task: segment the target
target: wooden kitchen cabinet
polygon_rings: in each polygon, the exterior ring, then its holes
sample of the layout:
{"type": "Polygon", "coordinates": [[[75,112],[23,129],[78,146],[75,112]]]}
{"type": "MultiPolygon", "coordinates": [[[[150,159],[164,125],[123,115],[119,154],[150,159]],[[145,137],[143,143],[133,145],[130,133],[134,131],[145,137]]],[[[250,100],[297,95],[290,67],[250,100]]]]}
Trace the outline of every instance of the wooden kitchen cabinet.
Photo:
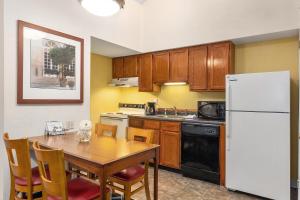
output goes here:
{"type": "Polygon", "coordinates": [[[182,125],[178,122],[170,121],[162,121],[161,124],[161,130],[164,131],[179,132],[180,132],[181,126],[179,125],[182,125]]]}
{"type": "Polygon", "coordinates": [[[171,121],[165,121],[149,119],[145,119],[136,117],[129,117],[129,126],[132,127],[154,130],[153,141],[154,144],[160,144],[160,165],[166,166],[171,168],[180,169],[181,149],[180,145],[181,143],[181,122],[171,121]]]}
{"type": "Polygon", "coordinates": [[[160,144],[160,121],[156,120],[149,120],[141,118],[133,117],[129,117],[129,123],[128,121],[129,127],[141,128],[144,129],[149,129],[154,130],[153,141],[154,144],[160,144]]]}
{"type": "Polygon", "coordinates": [[[164,166],[180,169],[180,133],[178,132],[165,131],[161,131],[160,134],[160,164],[164,166]]]}
{"type": "Polygon", "coordinates": [[[229,73],[233,73],[233,67],[234,51],[233,44],[230,42],[224,42],[222,43],[218,43],[212,44],[208,46],[208,90],[224,90],[225,88],[225,75],[229,73]]]}
{"type": "Polygon", "coordinates": [[[181,152],[180,144],[181,139],[180,135],[181,127],[181,123],[179,122],[167,121],[163,121],[161,122],[160,135],[160,164],[164,166],[180,169],[180,150],[181,152]]]}
{"type": "Polygon", "coordinates": [[[160,85],[167,82],[189,82],[191,91],[225,91],[225,76],[230,73],[234,73],[234,46],[232,42],[228,41],[229,42],[222,42],[186,48],[176,49],[168,51],[164,51],[131,56],[117,58],[113,58],[113,78],[134,77],[139,76],[139,92],[160,92],[160,85]]]}
{"type": "Polygon", "coordinates": [[[153,140],[153,144],[155,144],[159,145],[160,143],[160,131],[158,130],[154,130],[153,140]]]}
{"type": "Polygon", "coordinates": [[[123,63],[124,69],[124,77],[137,77],[138,75],[138,57],[136,56],[127,56],[129,57],[124,57],[124,65],[123,63]]]}
{"type": "Polygon", "coordinates": [[[131,117],[130,116],[129,121],[128,123],[129,127],[142,128],[143,128],[144,120],[140,118],[131,117]]]}
{"type": "Polygon", "coordinates": [[[139,91],[142,92],[158,92],[160,91],[160,87],[157,85],[153,83],[153,65],[152,54],[143,54],[145,55],[141,55],[138,57],[139,71],[139,91]]]}
{"type": "Polygon", "coordinates": [[[144,129],[150,129],[154,130],[153,141],[154,144],[160,144],[160,121],[156,120],[146,120],[145,118],[143,125],[144,123],[144,129]]]}
{"type": "Polygon", "coordinates": [[[186,48],[181,48],[183,49],[178,49],[170,51],[170,74],[169,81],[172,82],[187,82],[188,80],[188,49],[186,48]]]}
{"type": "Polygon", "coordinates": [[[194,47],[189,49],[189,80],[190,90],[193,91],[200,91],[207,90],[208,88],[208,76],[207,78],[208,72],[207,62],[208,56],[208,49],[206,45],[202,45],[204,46],[200,46],[194,47]]]}
{"type": "Polygon", "coordinates": [[[144,128],[147,129],[152,129],[159,130],[160,128],[160,121],[156,120],[146,120],[145,118],[144,123],[144,128]]]}
{"type": "Polygon", "coordinates": [[[169,55],[169,51],[163,51],[165,52],[161,52],[153,53],[153,82],[158,84],[162,84],[169,81],[169,70],[170,64],[169,55]]]}
{"type": "Polygon", "coordinates": [[[113,58],[112,61],[112,78],[123,78],[124,76],[124,61],[123,57],[119,57],[121,58],[113,58]]]}
{"type": "Polygon", "coordinates": [[[222,42],[196,46],[187,48],[174,49],[169,51],[163,51],[138,55],[117,58],[113,58],[113,78],[134,77],[139,76],[139,92],[160,92],[160,85],[167,82],[188,82],[190,86],[191,91],[225,91],[225,77],[227,74],[234,73],[234,46],[232,42],[228,41],[226,42],[222,42]]]}
{"type": "Polygon", "coordinates": [[[225,125],[221,125],[220,128],[219,146],[219,158],[220,180],[220,185],[225,186],[225,182],[226,174],[225,175],[226,167],[225,169],[226,163],[226,138],[225,125]]]}

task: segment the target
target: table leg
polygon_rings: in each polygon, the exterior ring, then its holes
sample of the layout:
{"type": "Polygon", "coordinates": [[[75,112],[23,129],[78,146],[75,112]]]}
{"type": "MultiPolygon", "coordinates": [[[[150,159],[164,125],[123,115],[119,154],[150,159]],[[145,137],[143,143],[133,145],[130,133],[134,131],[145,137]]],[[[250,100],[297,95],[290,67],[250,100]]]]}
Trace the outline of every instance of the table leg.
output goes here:
{"type": "Polygon", "coordinates": [[[101,169],[100,173],[98,175],[99,180],[100,184],[100,190],[101,196],[101,200],[106,200],[106,196],[107,194],[105,193],[106,189],[106,183],[107,177],[104,171],[104,169],[101,169]]]}
{"type": "Polygon", "coordinates": [[[154,200],[158,200],[158,172],[159,156],[159,150],[157,147],[155,153],[156,154],[154,160],[154,200]]]}

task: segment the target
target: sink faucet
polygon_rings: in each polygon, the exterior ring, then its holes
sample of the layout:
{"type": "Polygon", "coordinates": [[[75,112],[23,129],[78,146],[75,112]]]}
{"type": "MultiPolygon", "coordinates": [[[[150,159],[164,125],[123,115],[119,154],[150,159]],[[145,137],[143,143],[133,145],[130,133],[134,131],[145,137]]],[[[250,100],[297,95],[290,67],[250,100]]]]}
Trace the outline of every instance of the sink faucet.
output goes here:
{"type": "Polygon", "coordinates": [[[176,117],[177,115],[177,110],[176,106],[173,106],[174,112],[176,113],[174,113],[176,117]]]}

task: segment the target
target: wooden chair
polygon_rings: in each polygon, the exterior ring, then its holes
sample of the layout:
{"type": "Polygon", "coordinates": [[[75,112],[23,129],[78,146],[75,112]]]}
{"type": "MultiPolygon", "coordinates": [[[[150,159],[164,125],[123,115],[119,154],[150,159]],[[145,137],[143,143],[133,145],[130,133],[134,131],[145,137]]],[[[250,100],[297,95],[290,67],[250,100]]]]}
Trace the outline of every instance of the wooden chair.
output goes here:
{"type": "MultiPolygon", "coordinates": [[[[116,138],[117,132],[117,126],[115,125],[110,125],[98,123],[96,123],[95,128],[95,135],[98,136],[103,136],[108,134],[106,133],[109,133],[111,137],[116,138]]],[[[80,176],[84,176],[89,178],[90,179],[96,179],[96,175],[92,173],[86,171],[76,166],[71,163],[69,163],[69,171],[72,173],[77,175],[77,177],[80,176]]]]}
{"type": "MultiPolygon", "coordinates": [[[[10,169],[11,184],[10,193],[10,200],[17,199],[23,199],[23,194],[26,194],[28,200],[34,199],[33,194],[38,192],[42,192],[42,181],[40,177],[39,172],[37,167],[31,169],[31,165],[29,149],[29,144],[28,139],[24,138],[25,139],[9,139],[8,133],[4,133],[3,138],[5,145],[7,153],[10,169]]],[[[40,197],[35,199],[41,199],[40,197]]]]}
{"type": "MultiPolygon", "coordinates": [[[[65,170],[64,159],[64,154],[62,150],[51,150],[41,149],[37,141],[33,145],[38,164],[39,172],[40,172],[43,186],[43,199],[50,200],[62,200],[75,199],[85,200],[100,199],[101,196],[100,191],[100,187],[96,184],[82,178],[77,178],[67,181],[65,170]],[[45,170],[45,165],[48,165],[49,173],[47,174],[45,170]]],[[[108,194],[106,199],[110,198],[108,194]]]]}
{"type": "Polygon", "coordinates": [[[108,125],[106,124],[96,123],[95,128],[95,133],[98,137],[99,136],[107,135],[104,133],[111,133],[111,137],[116,138],[117,132],[117,125],[108,125]]]}
{"type": "MultiPolygon", "coordinates": [[[[130,167],[119,172],[108,178],[108,182],[107,184],[114,190],[115,190],[119,191],[123,193],[125,197],[125,200],[130,200],[132,195],[133,195],[138,192],[144,188],[145,188],[146,196],[147,200],[151,200],[150,195],[148,175],[149,162],[147,160],[144,165],[139,165],[131,167],[130,167]],[[142,185],[136,189],[132,191],[132,186],[138,183],[142,185]],[[113,183],[118,183],[116,184],[123,186],[121,187],[117,186],[113,183]]],[[[141,129],[137,128],[130,127],[128,128],[127,129],[127,137],[129,141],[138,141],[148,143],[152,143],[153,141],[154,130],[141,129]]]]}

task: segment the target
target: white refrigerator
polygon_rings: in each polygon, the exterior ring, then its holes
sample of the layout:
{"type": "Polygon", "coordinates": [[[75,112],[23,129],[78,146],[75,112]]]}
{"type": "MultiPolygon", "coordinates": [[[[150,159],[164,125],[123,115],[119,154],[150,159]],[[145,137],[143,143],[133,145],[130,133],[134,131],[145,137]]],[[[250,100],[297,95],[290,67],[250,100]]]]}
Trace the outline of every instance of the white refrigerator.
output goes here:
{"type": "Polygon", "coordinates": [[[290,75],[289,71],[282,71],[280,72],[273,72],[229,75],[226,76],[226,186],[228,189],[240,191],[268,198],[282,200],[290,200],[290,75]]]}

